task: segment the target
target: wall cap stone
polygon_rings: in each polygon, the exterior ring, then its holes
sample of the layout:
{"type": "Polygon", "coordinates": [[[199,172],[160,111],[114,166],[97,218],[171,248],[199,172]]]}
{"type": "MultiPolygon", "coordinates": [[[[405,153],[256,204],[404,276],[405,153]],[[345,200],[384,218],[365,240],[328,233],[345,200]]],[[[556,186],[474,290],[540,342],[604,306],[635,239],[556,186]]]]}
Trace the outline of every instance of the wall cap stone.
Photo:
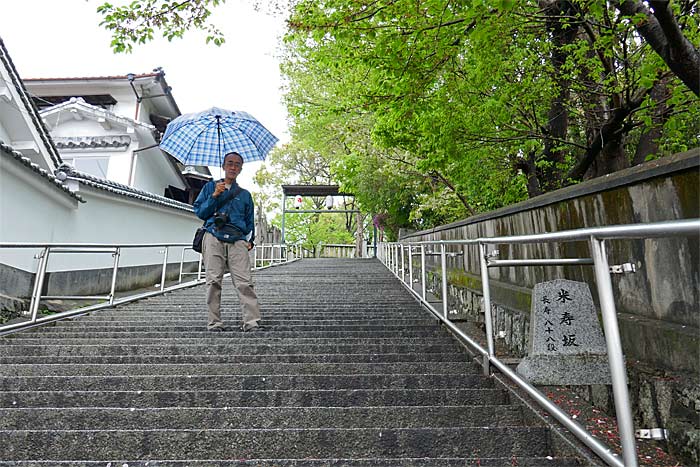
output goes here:
{"type": "Polygon", "coordinates": [[[700,148],[695,148],[688,151],[661,158],[574,185],[557,190],[511,205],[448,224],[429,229],[411,233],[400,239],[404,240],[452,229],[533,209],[588,195],[595,194],[647,180],[673,173],[700,168],[700,148]]]}

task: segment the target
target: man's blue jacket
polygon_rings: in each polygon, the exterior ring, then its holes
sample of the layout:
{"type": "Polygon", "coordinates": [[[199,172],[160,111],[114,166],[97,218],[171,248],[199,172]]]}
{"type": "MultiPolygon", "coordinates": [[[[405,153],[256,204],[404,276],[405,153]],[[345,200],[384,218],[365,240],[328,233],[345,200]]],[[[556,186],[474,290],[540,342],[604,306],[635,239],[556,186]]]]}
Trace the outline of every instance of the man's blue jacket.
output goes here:
{"type": "Polygon", "coordinates": [[[230,195],[238,189],[238,184],[234,182],[230,189],[222,193],[216,198],[212,197],[216,184],[223,180],[211,180],[202,189],[193,205],[195,214],[201,219],[206,221],[205,228],[219,240],[232,243],[241,239],[246,239],[250,233],[248,241],[253,242],[255,237],[254,216],[254,206],[251,194],[246,190],[241,188],[238,194],[233,199],[230,195]],[[229,222],[220,230],[214,225],[214,216],[216,212],[228,214],[229,222]]]}

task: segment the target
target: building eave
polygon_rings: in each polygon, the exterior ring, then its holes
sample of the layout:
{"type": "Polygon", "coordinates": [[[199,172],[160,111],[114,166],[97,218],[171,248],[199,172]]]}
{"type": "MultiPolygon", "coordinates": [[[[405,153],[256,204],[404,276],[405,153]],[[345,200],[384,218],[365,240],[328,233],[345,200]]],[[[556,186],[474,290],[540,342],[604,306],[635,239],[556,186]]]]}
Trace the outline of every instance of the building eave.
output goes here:
{"type": "Polygon", "coordinates": [[[1,37],[0,38],[0,62],[9,72],[11,81],[27,111],[27,113],[51,159],[54,168],[60,165],[62,161],[58,150],[55,146],[52,140],[49,132],[40,117],[38,111],[31,98],[18,72],[14,65],[1,37]]]}
{"type": "Polygon", "coordinates": [[[188,212],[192,214],[193,210],[191,205],[174,200],[112,181],[96,177],[83,172],[78,171],[66,164],[58,168],[58,172],[62,172],[67,179],[78,183],[78,184],[101,190],[105,192],[130,199],[188,212]]]}
{"type": "Polygon", "coordinates": [[[59,191],[62,195],[70,197],[84,204],[85,201],[79,194],[75,193],[62,183],[62,181],[52,174],[39,166],[28,158],[12,148],[12,147],[0,141],[0,157],[6,157],[25,167],[47,184],[59,191]]]}

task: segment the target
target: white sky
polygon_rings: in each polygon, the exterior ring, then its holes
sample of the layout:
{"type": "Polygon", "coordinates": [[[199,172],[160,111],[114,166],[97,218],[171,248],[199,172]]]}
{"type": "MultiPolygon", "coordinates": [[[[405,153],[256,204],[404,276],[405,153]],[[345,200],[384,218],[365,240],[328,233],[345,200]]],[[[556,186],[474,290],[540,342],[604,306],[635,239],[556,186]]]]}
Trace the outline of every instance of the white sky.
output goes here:
{"type": "MultiPolygon", "coordinates": [[[[45,78],[87,76],[103,76],[148,73],[161,66],[181,113],[197,112],[213,106],[249,112],[281,140],[278,145],[289,141],[286,113],[282,100],[278,45],[284,30],[284,17],[256,12],[246,0],[230,0],[213,10],[211,20],[225,35],[226,43],[220,47],[205,44],[205,33],[197,31],[188,31],[183,38],[169,42],[157,36],[152,43],[134,46],[133,54],[115,54],[110,50],[110,33],[100,26],[101,17],[95,10],[106,0],[14,0],[3,2],[0,17],[0,34],[21,78],[45,78]]],[[[251,179],[262,163],[247,163],[239,179],[243,187],[256,188],[251,179]]],[[[113,5],[126,2],[112,0],[113,5]]],[[[212,169],[213,176],[218,176],[217,170],[212,169]]]]}

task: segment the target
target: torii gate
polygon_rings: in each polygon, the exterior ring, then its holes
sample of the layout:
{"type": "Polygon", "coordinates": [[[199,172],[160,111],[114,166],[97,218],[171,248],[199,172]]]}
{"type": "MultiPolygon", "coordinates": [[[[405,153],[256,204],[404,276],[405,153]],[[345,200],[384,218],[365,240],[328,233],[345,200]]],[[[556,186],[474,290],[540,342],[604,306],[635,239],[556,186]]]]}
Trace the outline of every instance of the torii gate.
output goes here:
{"type": "Polygon", "coordinates": [[[287,196],[314,196],[318,197],[339,196],[354,196],[353,194],[340,192],[338,185],[282,185],[283,195],[283,211],[281,231],[281,240],[282,244],[286,244],[285,235],[285,221],[287,213],[355,213],[356,217],[356,226],[357,230],[356,239],[356,250],[361,256],[362,248],[363,232],[361,214],[359,210],[355,209],[334,209],[332,205],[328,206],[325,210],[321,209],[303,210],[297,209],[287,210],[287,196]]]}

